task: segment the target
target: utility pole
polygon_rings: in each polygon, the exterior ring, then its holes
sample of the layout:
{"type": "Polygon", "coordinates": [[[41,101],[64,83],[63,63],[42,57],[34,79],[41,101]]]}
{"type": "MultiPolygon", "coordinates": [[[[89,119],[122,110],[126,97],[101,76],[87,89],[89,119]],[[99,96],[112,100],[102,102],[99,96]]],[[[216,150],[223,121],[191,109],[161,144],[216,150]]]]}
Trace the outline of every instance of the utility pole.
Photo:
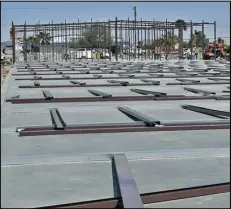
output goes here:
{"type": "Polygon", "coordinates": [[[135,32],[134,30],[135,34],[134,32],[135,46],[135,51],[134,49],[135,56],[135,60],[137,55],[136,54],[137,49],[136,51],[137,47],[137,43],[136,36],[136,23],[137,19],[136,21],[137,17],[136,6],[133,7],[134,13],[134,23],[135,21],[134,27],[135,25],[135,32]]]}

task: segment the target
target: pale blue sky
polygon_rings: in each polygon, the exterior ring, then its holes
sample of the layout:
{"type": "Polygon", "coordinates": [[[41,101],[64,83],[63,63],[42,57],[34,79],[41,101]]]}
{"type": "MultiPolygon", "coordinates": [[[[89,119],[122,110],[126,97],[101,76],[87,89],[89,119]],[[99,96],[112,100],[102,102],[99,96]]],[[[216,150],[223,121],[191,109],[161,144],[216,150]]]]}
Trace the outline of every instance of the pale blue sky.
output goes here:
{"type": "MultiPolygon", "coordinates": [[[[58,23],[64,21],[65,17],[70,22],[76,21],[78,19],[85,21],[89,21],[92,16],[93,20],[106,21],[109,19],[114,19],[116,15],[120,19],[125,19],[129,18],[133,19],[133,6],[137,6],[137,19],[141,18],[148,20],[165,20],[166,18],[171,21],[175,21],[177,19],[183,19],[187,21],[200,22],[203,20],[210,22],[217,21],[217,36],[225,37],[230,36],[230,2],[93,2],[19,2],[2,2],[1,35],[1,40],[4,41],[9,40],[9,29],[12,21],[16,24],[22,24],[26,21],[31,24],[38,22],[42,23],[46,23],[52,20],[58,23]]],[[[212,27],[206,27],[205,32],[208,37],[213,37],[213,31],[212,27]]],[[[189,31],[184,34],[186,39],[189,35],[189,31]]]]}

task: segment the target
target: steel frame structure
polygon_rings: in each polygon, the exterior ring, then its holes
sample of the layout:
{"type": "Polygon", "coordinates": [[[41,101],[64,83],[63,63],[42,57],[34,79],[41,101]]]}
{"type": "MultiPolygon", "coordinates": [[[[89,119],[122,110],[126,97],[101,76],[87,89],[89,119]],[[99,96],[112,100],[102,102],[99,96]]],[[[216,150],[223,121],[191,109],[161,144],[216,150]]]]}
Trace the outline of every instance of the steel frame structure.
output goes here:
{"type": "MultiPolygon", "coordinates": [[[[171,34],[172,38],[177,29],[175,23],[167,20],[163,21],[150,20],[148,21],[141,19],[130,20],[129,18],[126,20],[119,20],[116,16],[114,20],[110,20],[102,22],[98,21],[82,22],[79,21],[71,23],[67,23],[66,20],[62,23],[54,23],[53,20],[47,24],[30,24],[14,25],[13,21],[12,24],[13,56],[13,62],[17,61],[16,48],[16,43],[18,39],[18,34],[22,33],[23,46],[26,50],[28,46],[26,42],[28,36],[35,36],[40,32],[49,34],[52,38],[49,44],[42,45],[41,43],[37,44],[39,48],[39,53],[34,52],[31,59],[42,60],[41,53],[45,54],[45,59],[54,61],[57,60],[65,60],[64,54],[71,54],[73,50],[70,46],[71,38],[78,39],[83,36],[84,33],[95,27],[100,31],[101,37],[98,38],[103,40],[96,46],[103,49],[105,53],[107,49],[109,53],[108,59],[112,60],[112,51],[117,62],[119,58],[129,60],[138,58],[139,60],[150,59],[158,59],[162,53],[166,55],[170,48],[174,49],[174,43],[166,44],[160,44],[157,40],[160,38],[167,38],[167,34],[171,34]],[[152,45],[155,48],[149,49],[145,49],[140,51],[136,48],[140,44],[146,46],[152,45]],[[61,43],[58,47],[55,37],[61,43]],[[112,46],[114,46],[114,50],[112,50],[112,46]],[[126,47],[126,53],[124,51],[126,47]]],[[[203,21],[201,23],[192,21],[185,23],[190,30],[191,40],[193,35],[193,29],[200,26],[203,36],[205,31],[204,29],[205,25],[212,25],[214,28],[214,45],[216,45],[216,20],[212,23],[203,21]]],[[[27,53],[24,53],[24,60],[27,61],[28,57],[27,53]]],[[[182,51],[183,47],[183,43],[181,42],[179,51],[182,51]]],[[[203,38],[202,51],[204,51],[204,40],[203,38]]],[[[194,46],[191,43],[191,52],[194,46]]],[[[74,60],[78,58],[73,55],[74,60]]]]}

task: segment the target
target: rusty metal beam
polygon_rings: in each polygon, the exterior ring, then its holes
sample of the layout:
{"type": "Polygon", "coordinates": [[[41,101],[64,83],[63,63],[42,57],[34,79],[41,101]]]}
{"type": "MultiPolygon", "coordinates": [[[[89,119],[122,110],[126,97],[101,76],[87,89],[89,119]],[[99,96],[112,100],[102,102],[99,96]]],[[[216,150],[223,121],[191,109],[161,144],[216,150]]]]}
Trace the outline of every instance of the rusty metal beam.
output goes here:
{"type": "MultiPolygon", "coordinates": [[[[67,79],[61,78],[54,78],[56,77],[50,78],[46,78],[39,77],[35,78],[15,78],[15,80],[69,80],[67,79]]],[[[74,80],[76,79],[77,80],[82,80],[99,79],[95,77],[81,77],[79,78],[70,78],[68,79],[74,80]]],[[[151,79],[149,78],[154,78],[154,76],[143,76],[135,77],[137,76],[131,78],[134,79],[140,79],[147,78],[151,79]]],[[[169,76],[157,77],[161,79],[162,78],[182,78],[182,76],[180,75],[178,76],[169,76]]],[[[119,79],[122,77],[103,77],[100,79],[119,79]]],[[[194,76],[194,78],[208,78],[208,76],[200,75],[196,75],[198,76],[194,76]]],[[[184,75],[183,77],[185,78],[190,77],[192,77],[192,75],[184,75]]],[[[220,77],[227,77],[227,75],[219,75],[221,76],[217,76],[220,77]]]]}
{"type": "Polygon", "coordinates": [[[71,81],[71,82],[76,85],[49,85],[31,86],[33,85],[17,86],[20,88],[62,88],[66,87],[70,88],[69,87],[73,88],[88,87],[109,87],[126,86],[149,86],[158,85],[154,83],[135,83],[123,85],[121,84],[91,84],[87,85],[82,82],[77,82],[71,81]],[[82,84],[84,85],[81,85],[82,84]]]}
{"type": "MultiPolygon", "coordinates": [[[[52,70],[33,70],[32,72],[38,73],[36,74],[39,75],[56,75],[55,71],[56,72],[64,72],[61,74],[67,74],[82,75],[87,73],[88,71],[88,74],[119,74],[122,75],[124,74],[119,71],[120,70],[114,70],[113,73],[111,72],[113,71],[105,71],[107,70],[100,72],[92,72],[89,70],[90,71],[75,70],[79,72],[73,72],[73,70],[59,70],[57,69],[56,71],[52,70]]],[[[18,70],[19,73],[13,73],[11,74],[15,76],[30,75],[31,72],[27,70],[18,70]],[[20,73],[22,74],[19,74],[20,73]]],[[[145,72],[139,71],[141,72],[135,71],[128,71],[124,72],[125,76],[127,74],[139,74],[148,73],[150,74],[150,70],[148,70],[149,72],[145,72]]],[[[195,70],[191,71],[188,71],[188,73],[192,72],[190,73],[201,72],[198,70],[199,71],[195,70]]],[[[164,74],[174,73],[171,71],[166,71],[168,72],[164,72],[164,74]]],[[[159,72],[151,71],[151,73],[152,75],[156,73],[161,73],[159,72]]],[[[230,80],[228,79],[227,79],[225,80],[230,80]]]]}
{"type": "Polygon", "coordinates": [[[75,102],[100,102],[119,101],[142,101],[161,100],[196,100],[215,99],[229,99],[229,97],[219,96],[194,96],[174,95],[170,95],[168,96],[161,97],[149,96],[125,96],[127,97],[122,96],[106,98],[90,97],[83,97],[78,98],[74,97],[68,98],[54,98],[50,100],[46,100],[42,98],[37,98],[17,99],[7,99],[6,102],[10,102],[13,104],[17,104],[36,103],[56,103],[75,102]]]}
{"type": "Polygon", "coordinates": [[[178,125],[169,126],[171,125],[166,126],[144,127],[144,126],[133,128],[135,127],[131,127],[111,128],[102,128],[82,129],[73,129],[57,130],[59,131],[53,130],[32,131],[21,130],[19,133],[19,136],[32,136],[51,135],[57,135],[78,134],[83,134],[104,133],[120,133],[125,132],[123,133],[132,132],[144,132],[165,131],[177,131],[198,130],[213,130],[226,129],[230,129],[230,124],[218,124],[214,125],[208,124],[210,125],[204,124],[197,124],[191,125],[178,125]]]}
{"type": "Polygon", "coordinates": [[[231,84],[228,82],[207,82],[193,83],[193,84],[190,82],[182,82],[180,83],[174,82],[170,83],[166,83],[166,85],[216,85],[227,84],[231,84]]]}
{"type": "MultiPolygon", "coordinates": [[[[230,182],[225,182],[225,183],[206,185],[187,188],[183,188],[172,190],[163,191],[148,193],[140,194],[143,204],[148,204],[169,201],[178,200],[182,199],[198,197],[219,194],[226,193],[230,192],[230,182]]],[[[37,207],[38,208],[72,208],[123,208],[122,198],[111,198],[109,199],[104,199],[73,203],[58,205],[51,206],[37,207]]]]}

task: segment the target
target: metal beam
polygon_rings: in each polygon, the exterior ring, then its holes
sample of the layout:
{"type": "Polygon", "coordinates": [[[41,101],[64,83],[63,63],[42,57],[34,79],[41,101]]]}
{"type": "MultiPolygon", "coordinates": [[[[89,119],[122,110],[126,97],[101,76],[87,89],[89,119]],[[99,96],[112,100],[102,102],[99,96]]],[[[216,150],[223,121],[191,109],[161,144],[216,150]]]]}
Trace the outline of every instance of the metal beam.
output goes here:
{"type": "Polygon", "coordinates": [[[138,93],[143,95],[147,95],[162,96],[167,96],[167,93],[159,92],[150,91],[146,90],[138,89],[129,89],[133,92],[138,93]]]}
{"type": "Polygon", "coordinates": [[[145,79],[141,79],[141,81],[146,83],[150,83],[154,85],[160,85],[160,81],[156,81],[145,79]]]}
{"type": "Polygon", "coordinates": [[[124,107],[118,107],[119,112],[120,111],[135,121],[142,121],[144,122],[146,126],[154,126],[159,125],[162,123],[159,120],[152,118],[141,113],[130,108],[124,107]]]}
{"type": "Polygon", "coordinates": [[[125,86],[129,85],[129,82],[125,81],[113,80],[108,80],[107,82],[111,83],[120,84],[123,86],[125,86]]]}
{"type": "Polygon", "coordinates": [[[202,107],[190,105],[182,105],[181,107],[184,109],[190,110],[196,112],[204,114],[215,117],[222,119],[226,119],[230,118],[230,112],[217,110],[216,110],[202,107]]]}
{"type": "Polygon", "coordinates": [[[198,83],[200,82],[200,80],[196,80],[186,79],[175,79],[178,81],[185,82],[198,83]]]}
{"type": "Polygon", "coordinates": [[[35,80],[34,85],[36,87],[40,86],[40,84],[37,80],[36,82],[35,80]]]}
{"type": "MultiPolygon", "coordinates": [[[[15,80],[37,80],[35,79],[44,80],[63,80],[63,78],[51,77],[53,78],[45,78],[39,77],[37,78],[15,78],[15,80]]],[[[82,77],[78,78],[70,78],[74,80],[76,79],[77,81],[77,79],[81,80],[92,79],[97,79],[94,77],[82,77]]],[[[146,78],[150,79],[150,76],[138,76],[140,77],[136,76],[138,77],[133,77],[133,79],[141,79],[146,78]]],[[[163,76],[165,77],[161,77],[164,78],[180,78],[183,76],[163,76]]],[[[120,77],[102,77],[102,79],[118,79],[122,77],[120,77]]],[[[197,78],[206,78],[209,76],[200,75],[198,75],[193,77],[197,78]]],[[[184,78],[191,77],[193,76],[191,75],[186,74],[185,73],[184,78]]],[[[218,75],[220,76],[216,76],[218,77],[227,77],[227,75],[218,75]]],[[[160,75],[159,78],[161,78],[160,75]]],[[[217,75],[213,75],[215,76],[217,75]]],[[[153,75],[152,77],[154,77],[153,75]]]]}
{"type": "MultiPolygon", "coordinates": [[[[225,183],[206,185],[198,186],[196,187],[182,188],[171,190],[154,192],[141,194],[141,199],[143,203],[143,204],[147,204],[163,202],[167,201],[180,200],[188,198],[192,198],[211,195],[226,193],[230,193],[230,182],[225,182],[225,183]]],[[[82,202],[78,202],[59,205],[46,206],[40,207],[36,207],[41,209],[44,208],[62,208],[66,209],[73,208],[121,208],[123,207],[121,198],[117,198],[113,198],[94,200],[82,202]]]]}
{"type": "Polygon", "coordinates": [[[137,127],[139,126],[133,127],[108,128],[104,129],[102,128],[80,129],[68,129],[56,131],[54,130],[32,131],[21,130],[19,133],[19,136],[32,136],[53,135],[57,135],[78,134],[83,134],[104,133],[120,133],[141,132],[145,132],[174,131],[178,131],[199,130],[215,130],[230,129],[230,124],[225,123],[223,124],[199,124],[201,123],[190,125],[182,125],[176,126],[178,125],[169,126],[169,125],[161,127],[157,126],[153,127],[142,127],[144,126],[137,127]]]}
{"type": "Polygon", "coordinates": [[[57,130],[62,130],[66,128],[66,124],[60,114],[57,108],[52,108],[51,110],[50,108],[50,113],[53,126],[54,124],[54,129],[57,130]]]}
{"type": "Polygon", "coordinates": [[[43,90],[43,94],[46,100],[52,100],[54,98],[52,94],[47,90],[43,90]]]}
{"type": "Polygon", "coordinates": [[[73,84],[77,84],[81,86],[85,86],[87,84],[85,82],[71,81],[69,81],[73,84]]]}
{"type": "Polygon", "coordinates": [[[111,98],[112,96],[112,95],[101,91],[95,90],[88,90],[88,92],[89,92],[96,96],[101,96],[103,98],[111,98]]]}
{"type": "Polygon", "coordinates": [[[114,164],[117,176],[118,183],[120,192],[122,199],[123,204],[123,208],[143,208],[143,205],[138,189],[131,170],[126,157],[124,154],[118,154],[113,156],[112,163],[114,164]]]}
{"type": "Polygon", "coordinates": [[[204,95],[211,95],[211,94],[215,95],[216,93],[217,92],[212,92],[204,90],[191,88],[185,87],[184,88],[185,90],[195,93],[202,93],[204,95]]]}

